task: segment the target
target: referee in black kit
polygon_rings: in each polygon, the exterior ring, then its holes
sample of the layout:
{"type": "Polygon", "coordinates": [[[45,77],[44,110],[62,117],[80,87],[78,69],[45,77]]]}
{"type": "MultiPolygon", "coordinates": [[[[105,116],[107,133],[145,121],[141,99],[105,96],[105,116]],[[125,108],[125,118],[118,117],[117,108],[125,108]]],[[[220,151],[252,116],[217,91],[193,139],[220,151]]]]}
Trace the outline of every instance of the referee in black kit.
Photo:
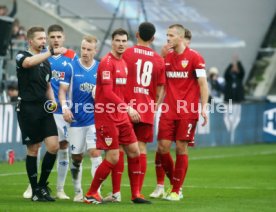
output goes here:
{"type": "Polygon", "coordinates": [[[47,185],[47,181],[55,162],[56,158],[56,154],[59,148],[56,125],[52,113],[56,106],[54,99],[54,95],[50,84],[51,76],[51,71],[49,62],[47,60],[51,55],[58,54],[63,54],[67,51],[66,48],[49,49],[45,49],[46,41],[46,34],[43,27],[32,27],[27,32],[27,38],[29,46],[28,51],[20,51],[16,56],[18,84],[19,95],[17,108],[18,120],[22,135],[23,144],[27,146],[26,169],[33,193],[32,197],[32,201],[56,201],[50,195],[47,185]],[[47,151],[42,161],[41,174],[38,182],[37,179],[37,157],[38,149],[44,139],[47,151]]]}

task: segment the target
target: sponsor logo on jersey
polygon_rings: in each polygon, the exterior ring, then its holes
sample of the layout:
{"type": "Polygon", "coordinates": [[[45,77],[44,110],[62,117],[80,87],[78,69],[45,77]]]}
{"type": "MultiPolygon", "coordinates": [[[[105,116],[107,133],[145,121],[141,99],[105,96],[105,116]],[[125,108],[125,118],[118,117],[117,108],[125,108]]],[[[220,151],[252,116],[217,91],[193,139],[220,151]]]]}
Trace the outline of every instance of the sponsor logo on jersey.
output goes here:
{"type": "Polygon", "coordinates": [[[185,59],[181,61],[181,64],[183,68],[186,68],[189,62],[189,61],[185,59]]]}
{"type": "Polygon", "coordinates": [[[167,78],[188,78],[188,70],[187,72],[179,71],[167,71],[166,74],[167,78]]]}
{"type": "Polygon", "coordinates": [[[52,72],[52,79],[55,79],[56,81],[60,80],[64,80],[65,78],[65,72],[61,72],[54,70],[52,72]]]}
{"type": "Polygon", "coordinates": [[[110,71],[103,71],[102,79],[105,80],[109,80],[110,78],[110,71]]]}
{"type": "Polygon", "coordinates": [[[80,84],[80,90],[84,92],[91,93],[95,85],[94,85],[90,83],[85,82],[85,83],[80,84]]]}
{"type": "Polygon", "coordinates": [[[122,85],[126,84],[127,80],[127,78],[116,78],[116,84],[118,84],[122,85]]]}
{"type": "Polygon", "coordinates": [[[109,146],[112,144],[112,138],[110,137],[106,137],[105,140],[106,145],[109,146]]]}

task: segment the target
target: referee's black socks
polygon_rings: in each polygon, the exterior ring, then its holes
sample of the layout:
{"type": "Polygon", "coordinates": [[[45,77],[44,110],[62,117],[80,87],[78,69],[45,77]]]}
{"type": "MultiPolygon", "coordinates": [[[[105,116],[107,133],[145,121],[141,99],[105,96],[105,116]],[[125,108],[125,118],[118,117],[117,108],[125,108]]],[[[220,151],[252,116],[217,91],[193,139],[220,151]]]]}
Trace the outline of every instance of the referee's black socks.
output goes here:
{"type": "Polygon", "coordinates": [[[46,186],[46,183],[48,178],[55,163],[55,161],[57,156],[56,154],[52,154],[47,151],[43,159],[42,164],[41,170],[41,174],[39,182],[39,186],[46,186]]]}
{"type": "Polygon", "coordinates": [[[37,182],[37,156],[31,156],[27,155],[26,160],[26,168],[28,176],[32,189],[33,190],[38,187],[37,182]]]}

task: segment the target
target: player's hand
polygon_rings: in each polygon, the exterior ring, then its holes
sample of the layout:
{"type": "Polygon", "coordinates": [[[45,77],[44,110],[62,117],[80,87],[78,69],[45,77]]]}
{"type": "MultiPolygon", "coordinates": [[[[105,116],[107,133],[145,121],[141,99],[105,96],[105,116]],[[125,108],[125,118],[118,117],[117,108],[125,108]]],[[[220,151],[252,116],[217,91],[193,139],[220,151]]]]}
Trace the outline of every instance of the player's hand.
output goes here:
{"type": "Polygon", "coordinates": [[[140,122],[140,118],[141,118],[138,112],[139,111],[137,111],[133,108],[130,106],[128,106],[127,110],[128,114],[130,117],[132,122],[134,123],[138,123],[140,122]]]}
{"type": "Polygon", "coordinates": [[[201,117],[202,116],[204,120],[202,124],[202,126],[205,126],[206,125],[208,121],[208,117],[205,110],[204,109],[201,113],[201,117]]]}
{"type": "Polygon", "coordinates": [[[172,51],[172,47],[171,44],[168,43],[166,44],[162,47],[160,55],[163,57],[167,57],[166,56],[170,51],[172,51]]]}
{"type": "Polygon", "coordinates": [[[73,122],[74,117],[70,109],[68,108],[64,108],[62,112],[63,112],[63,117],[66,122],[71,123],[73,122]]]}
{"type": "Polygon", "coordinates": [[[96,85],[94,86],[93,87],[91,93],[93,99],[95,100],[96,89],[96,85]]]}

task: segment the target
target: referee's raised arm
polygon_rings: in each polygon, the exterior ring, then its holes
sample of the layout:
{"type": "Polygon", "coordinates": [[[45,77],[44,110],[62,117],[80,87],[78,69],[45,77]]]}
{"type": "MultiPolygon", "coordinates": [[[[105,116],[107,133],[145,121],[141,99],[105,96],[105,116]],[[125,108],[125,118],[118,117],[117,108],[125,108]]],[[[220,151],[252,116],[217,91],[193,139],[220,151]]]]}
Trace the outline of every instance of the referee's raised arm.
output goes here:
{"type": "MultiPolygon", "coordinates": [[[[63,47],[59,47],[61,48],[49,49],[43,53],[38,54],[38,53],[30,57],[25,58],[25,59],[22,64],[22,67],[25,68],[29,68],[39,64],[47,59],[51,56],[57,54],[65,54],[67,50],[67,49],[63,47]]],[[[40,39],[43,40],[45,39],[45,44],[46,42],[46,34],[44,39],[43,34],[42,32],[40,39]]],[[[43,50],[44,46],[40,48],[43,50]]],[[[33,53],[35,53],[34,51],[33,53]]]]}

